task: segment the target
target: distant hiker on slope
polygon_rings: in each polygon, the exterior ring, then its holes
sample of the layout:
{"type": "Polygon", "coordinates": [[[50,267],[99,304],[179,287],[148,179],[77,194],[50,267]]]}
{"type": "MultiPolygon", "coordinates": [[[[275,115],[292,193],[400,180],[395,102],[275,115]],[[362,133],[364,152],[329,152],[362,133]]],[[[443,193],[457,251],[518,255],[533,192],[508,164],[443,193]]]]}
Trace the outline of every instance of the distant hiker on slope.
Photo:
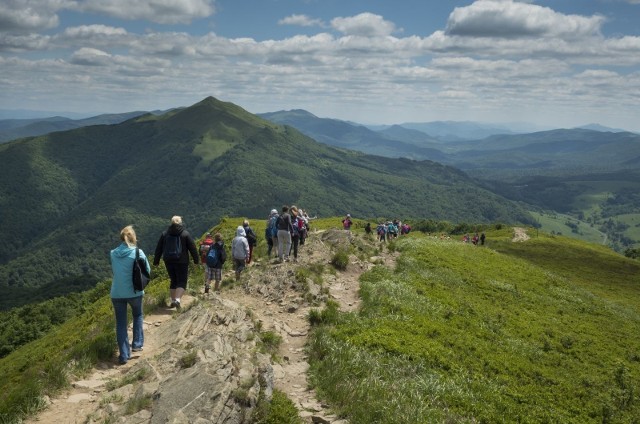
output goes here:
{"type": "MultiPolygon", "coordinates": [[[[121,230],[120,235],[122,242],[117,248],[111,250],[110,255],[113,278],[110,295],[114,310],[116,322],[116,335],[119,352],[119,364],[126,364],[131,356],[131,352],[142,351],[144,343],[143,322],[143,299],[144,291],[134,291],[132,276],[133,265],[136,255],[137,236],[133,228],[130,224],[121,230]],[[133,320],[133,341],[130,349],[127,329],[128,325],[127,310],[127,305],[131,305],[133,320]]],[[[142,250],[138,249],[138,256],[144,259],[147,271],[151,271],[147,258],[142,250]]]]}
{"type": "Polygon", "coordinates": [[[178,216],[174,216],[171,220],[171,224],[166,231],[163,232],[156,246],[154,257],[154,266],[158,266],[162,256],[168,274],[170,278],[170,290],[171,302],[170,307],[180,308],[181,295],[187,290],[189,263],[189,254],[191,254],[194,264],[199,265],[198,251],[193,238],[183,225],[182,217],[178,216]]]}
{"type": "Polygon", "coordinates": [[[279,217],[278,213],[276,209],[272,209],[267,220],[265,232],[265,238],[267,241],[268,247],[267,256],[270,258],[272,250],[274,249],[274,255],[277,255],[278,250],[277,227],[277,222],[279,217]]]}
{"type": "MultiPolygon", "coordinates": [[[[302,219],[298,217],[298,210],[296,206],[292,206],[290,210],[291,212],[291,233],[290,233],[294,258],[294,262],[297,262],[298,254],[298,247],[300,240],[300,229],[304,224],[302,219]]],[[[291,248],[288,254],[289,256],[291,253],[291,248]]]]}
{"type": "Polygon", "coordinates": [[[257,244],[257,237],[254,231],[250,226],[248,220],[244,220],[243,225],[243,226],[249,246],[249,256],[247,262],[248,265],[251,262],[252,258],[253,249],[257,244]]]}
{"type": "Polygon", "coordinates": [[[280,262],[287,261],[289,260],[289,252],[291,249],[292,240],[291,242],[291,234],[293,231],[292,226],[291,217],[289,213],[289,207],[285,205],[282,208],[282,212],[278,221],[278,231],[277,235],[278,241],[278,256],[280,262]]]}
{"type": "Polygon", "coordinates": [[[348,213],[346,217],[342,222],[344,231],[345,230],[350,230],[350,229],[352,225],[351,215],[349,214],[348,213]]]}
{"type": "Polygon", "coordinates": [[[238,226],[236,232],[236,237],[232,240],[232,244],[231,248],[234,265],[236,281],[239,281],[241,272],[243,271],[247,262],[249,258],[249,246],[244,228],[242,226],[238,226]]]}
{"type": "Polygon", "coordinates": [[[306,240],[308,233],[308,217],[307,217],[302,209],[298,209],[299,229],[299,246],[303,246],[306,240]]]}

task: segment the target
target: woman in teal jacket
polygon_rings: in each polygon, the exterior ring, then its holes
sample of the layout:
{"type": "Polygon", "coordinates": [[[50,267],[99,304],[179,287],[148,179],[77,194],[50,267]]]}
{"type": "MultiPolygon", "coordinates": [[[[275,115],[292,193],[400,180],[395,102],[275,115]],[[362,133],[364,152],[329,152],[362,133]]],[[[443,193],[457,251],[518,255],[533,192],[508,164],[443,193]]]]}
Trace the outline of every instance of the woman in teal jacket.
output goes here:
{"type": "MultiPolygon", "coordinates": [[[[135,260],[137,239],[133,226],[129,225],[121,230],[120,237],[123,242],[110,253],[113,278],[111,289],[111,298],[114,309],[116,321],[116,334],[119,351],[119,364],[126,364],[131,356],[131,352],[142,351],[144,343],[143,324],[143,299],[144,291],[134,291],[132,277],[133,264],[135,260]],[[127,305],[131,305],[133,320],[133,342],[130,349],[127,331],[127,305]]],[[[143,251],[139,249],[139,256],[144,259],[147,270],[150,272],[150,266],[143,251]]]]}

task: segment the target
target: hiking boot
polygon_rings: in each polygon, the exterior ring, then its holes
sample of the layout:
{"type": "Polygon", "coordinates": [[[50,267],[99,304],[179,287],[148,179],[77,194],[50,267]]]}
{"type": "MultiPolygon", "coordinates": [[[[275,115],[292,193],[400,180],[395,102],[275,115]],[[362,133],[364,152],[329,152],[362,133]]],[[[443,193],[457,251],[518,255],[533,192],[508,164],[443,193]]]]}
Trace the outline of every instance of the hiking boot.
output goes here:
{"type": "Polygon", "coordinates": [[[176,301],[174,300],[172,300],[169,306],[169,308],[173,308],[176,307],[176,301]]]}
{"type": "Polygon", "coordinates": [[[178,310],[180,310],[181,306],[180,300],[176,299],[175,304],[175,308],[178,310]]]}
{"type": "Polygon", "coordinates": [[[207,294],[208,294],[210,290],[210,286],[208,285],[206,285],[205,288],[204,293],[207,294]]]}
{"type": "Polygon", "coordinates": [[[143,351],[143,347],[134,347],[136,348],[132,348],[131,351],[134,352],[139,352],[143,351]]]}

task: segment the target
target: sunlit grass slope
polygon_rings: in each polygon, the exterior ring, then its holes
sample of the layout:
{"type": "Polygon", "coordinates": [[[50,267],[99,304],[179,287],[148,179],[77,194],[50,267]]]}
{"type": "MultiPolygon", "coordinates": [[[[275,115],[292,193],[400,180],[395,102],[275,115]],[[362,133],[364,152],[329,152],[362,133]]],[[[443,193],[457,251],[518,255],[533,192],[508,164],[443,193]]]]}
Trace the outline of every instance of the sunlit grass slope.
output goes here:
{"type": "Polygon", "coordinates": [[[378,266],[361,278],[362,311],[342,317],[335,326],[318,327],[310,347],[313,381],[319,392],[354,423],[511,422],[539,423],[544,422],[572,423],[637,422],[640,418],[640,315],[639,264],[596,246],[565,238],[539,237],[524,243],[512,243],[508,233],[488,234],[488,246],[482,247],[415,234],[396,242],[401,253],[396,270],[378,266]],[[498,253],[493,246],[506,252],[498,253]]]}

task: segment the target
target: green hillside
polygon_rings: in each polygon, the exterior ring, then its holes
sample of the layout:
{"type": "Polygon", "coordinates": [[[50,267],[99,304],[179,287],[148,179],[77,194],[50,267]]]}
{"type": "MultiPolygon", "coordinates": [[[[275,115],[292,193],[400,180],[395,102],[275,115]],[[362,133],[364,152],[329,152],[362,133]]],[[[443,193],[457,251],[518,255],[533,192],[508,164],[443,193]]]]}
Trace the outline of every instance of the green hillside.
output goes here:
{"type": "Polygon", "coordinates": [[[640,274],[640,262],[627,259],[602,247],[566,238],[543,235],[518,244],[511,241],[511,232],[489,232],[486,247],[414,234],[394,244],[401,253],[396,270],[378,266],[361,279],[362,308],[360,313],[340,315],[325,310],[309,349],[314,384],[321,395],[351,422],[365,423],[431,422],[608,423],[631,423],[640,420],[640,400],[637,395],[640,385],[640,286],[636,277],[640,274]]]}
{"type": "Polygon", "coordinates": [[[126,224],[135,224],[142,248],[152,252],[159,235],[174,214],[181,215],[192,232],[200,234],[225,215],[262,218],[274,207],[295,203],[319,216],[341,215],[348,212],[356,216],[423,217],[471,222],[533,222],[524,209],[480,187],[465,174],[453,168],[431,162],[384,158],[330,147],[316,142],[290,127],[273,124],[247,112],[237,106],[210,97],[190,107],[158,116],[149,114],[114,125],[93,126],[0,144],[0,160],[4,165],[0,171],[0,231],[13,235],[0,245],[0,288],[11,287],[0,300],[0,310],[31,301],[25,294],[38,290],[41,298],[48,297],[48,290],[60,294],[60,280],[67,279],[86,283],[73,285],[71,291],[90,287],[109,274],[108,251],[118,243],[118,232],[126,224]]]}
{"type": "MultiPolygon", "coordinates": [[[[633,423],[640,418],[639,382],[640,378],[640,308],[640,262],[627,259],[601,246],[529,230],[530,240],[519,243],[511,242],[512,228],[487,231],[487,245],[480,247],[415,232],[383,247],[364,236],[358,220],[350,253],[360,256],[381,249],[400,252],[395,270],[378,264],[360,279],[361,311],[340,315],[330,301],[326,310],[308,316],[315,325],[309,350],[313,386],[331,407],[354,423],[492,422],[633,423]]],[[[54,326],[47,334],[0,360],[0,419],[27,415],[41,408],[39,394],[56,394],[67,385],[69,375],[84,375],[98,360],[109,360],[114,354],[113,314],[108,297],[108,282],[103,283],[76,305],[76,316],[54,326]]],[[[147,312],[166,300],[166,275],[159,274],[153,279],[144,298],[147,312]]],[[[241,218],[223,219],[214,229],[229,239],[241,218]]],[[[314,220],[314,229],[339,227],[340,217],[314,220]]],[[[191,280],[196,288],[201,282],[201,271],[194,268],[191,280]]],[[[264,228],[264,221],[256,221],[254,227],[260,233],[264,228]]],[[[16,320],[20,318],[4,311],[0,317],[16,320]]],[[[293,265],[298,275],[307,265],[293,265]]],[[[44,308],[30,308],[31,316],[44,308]]]]}

